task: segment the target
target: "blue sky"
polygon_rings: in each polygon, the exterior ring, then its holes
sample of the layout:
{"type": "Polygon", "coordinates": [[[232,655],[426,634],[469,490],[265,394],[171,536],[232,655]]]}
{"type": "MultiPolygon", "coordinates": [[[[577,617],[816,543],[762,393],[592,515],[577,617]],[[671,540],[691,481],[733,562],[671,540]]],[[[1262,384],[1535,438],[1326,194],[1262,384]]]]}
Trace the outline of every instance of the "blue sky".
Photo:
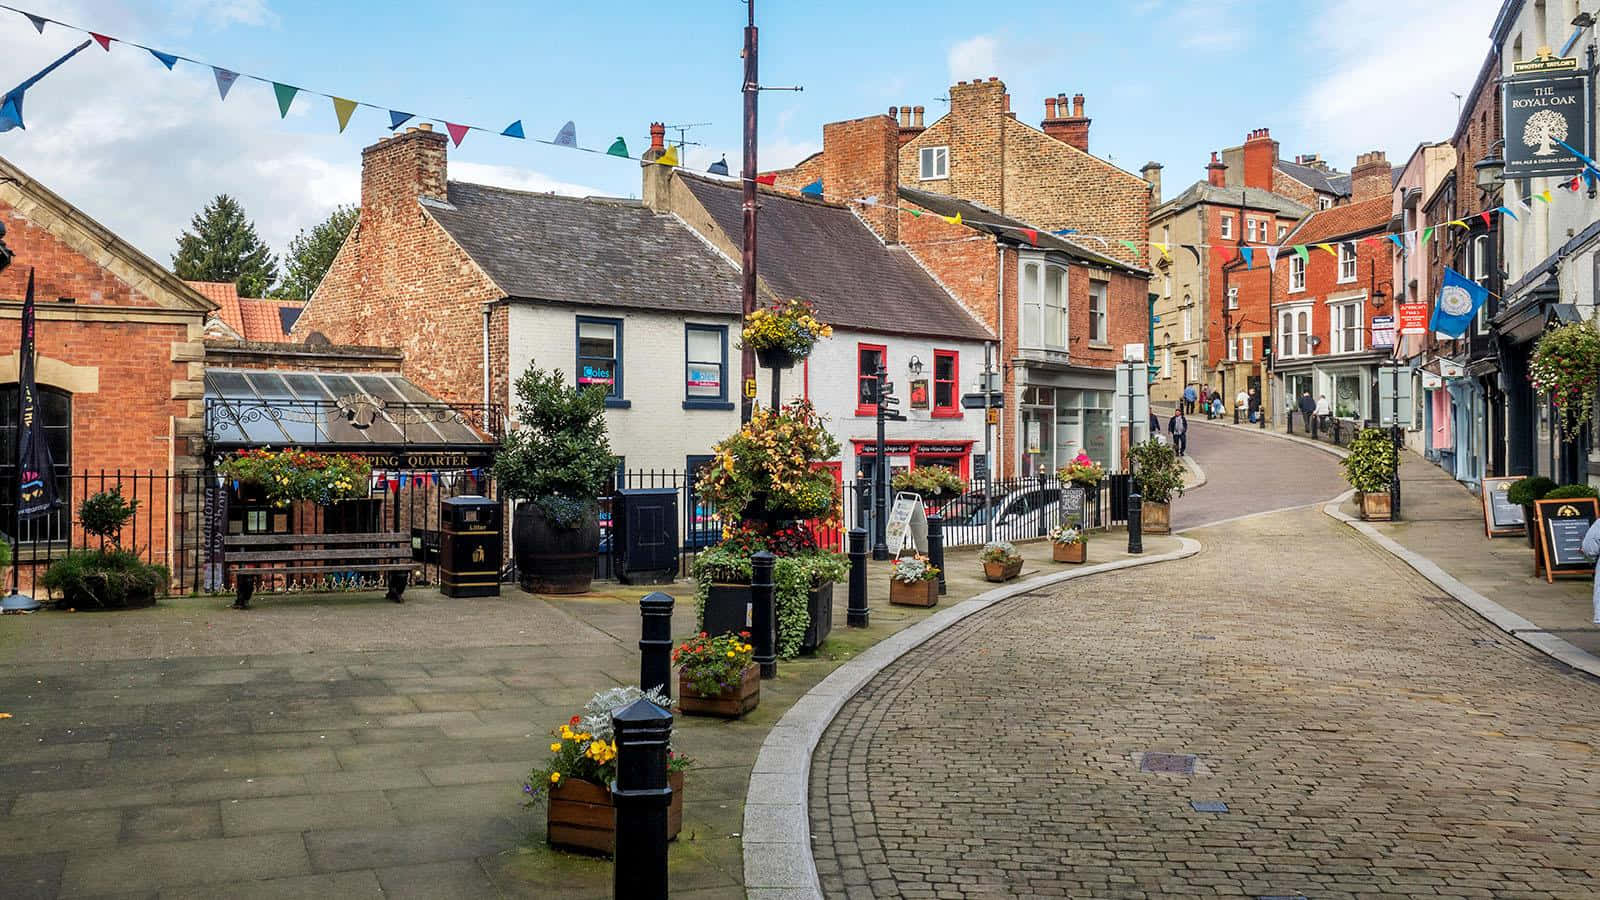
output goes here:
{"type": "MultiPolygon", "coordinates": [[[[1239,143],[1250,128],[1269,126],[1286,156],[1317,151],[1346,171],[1359,151],[1383,148],[1398,165],[1420,141],[1445,138],[1455,122],[1455,92],[1466,92],[1483,57],[1496,0],[1458,0],[1447,5],[1409,0],[1329,0],[1310,12],[1300,2],[1141,0],[1112,4],[1021,1],[1003,7],[948,0],[897,2],[758,0],[763,83],[805,86],[803,93],[771,92],[762,96],[762,168],[786,165],[819,148],[822,123],[885,111],[890,105],[923,105],[935,119],[952,80],[997,75],[1007,82],[1018,116],[1037,125],[1046,95],[1084,93],[1091,118],[1091,150],[1134,172],[1150,158],[1162,162],[1167,195],[1201,177],[1208,151],[1239,143]]],[[[620,133],[635,152],[646,146],[649,121],[713,123],[691,131],[690,163],[701,168],[725,154],[738,171],[743,3],[733,0],[588,4],[264,0],[8,0],[11,5],[188,56],[329,93],[497,128],[520,118],[530,136],[549,137],[568,119],[576,120],[580,144],[603,148],[620,133]]],[[[221,104],[208,70],[180,62],[170,74],[144,51],[116,44],[108,55],[93,46],[27,94],[28,130],[0,134],[0,153],[164,263],[193,211],[219,191],[237,195],[275,250],[338,203],[357,199],[360,149],[386,132],[387,116],[361,108],[341,136],[328,100],[303,94],[280,122],[270,86],[242,80],[221,104]]],[[[633,196],[640,181],[636,164],[474,132],[451,155],[452,177],[541,190],[633,196]]],[[[22,16],[0,10],[0,81],[8,88],[82,38],[52,27],[41,37],[22,16]]]]}

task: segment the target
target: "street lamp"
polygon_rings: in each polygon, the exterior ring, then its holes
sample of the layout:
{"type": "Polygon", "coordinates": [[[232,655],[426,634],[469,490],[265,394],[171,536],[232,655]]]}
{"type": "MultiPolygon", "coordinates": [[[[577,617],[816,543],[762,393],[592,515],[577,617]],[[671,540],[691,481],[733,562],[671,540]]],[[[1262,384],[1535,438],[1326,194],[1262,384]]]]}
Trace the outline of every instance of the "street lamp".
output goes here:
{"type": "Polygon", "coordinates": [[[1474,165],[1476,186],[1482,191],[1490,192],[1499,187],[1502,182],[1506,162],[1496,153],[1496,148],[1503,148],[1505,143],[1503,139],[1490,146],[1485,156],[1474,165]]]}

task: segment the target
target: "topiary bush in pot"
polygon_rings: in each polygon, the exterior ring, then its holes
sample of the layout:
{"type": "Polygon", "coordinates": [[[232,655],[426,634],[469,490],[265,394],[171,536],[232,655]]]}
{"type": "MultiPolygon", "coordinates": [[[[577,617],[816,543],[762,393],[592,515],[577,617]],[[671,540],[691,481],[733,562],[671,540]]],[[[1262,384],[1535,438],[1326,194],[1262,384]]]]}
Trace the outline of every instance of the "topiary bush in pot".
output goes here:
{"type": "Polygon", "coordinates": [[[1567,484],[1558,486],[1550,490],[1541,498],[1546,500],[1563,499],[1600,498],[1600,491],[1588,484],[1567,484]]]}
{"type": "Polygon", "coordinates": [[[1131,446],[1129,453],[1132,469],[1142,503],[1141,517],[1143,530],[1150,533],[1164,534],[1170,532],[1170,502],[1184,493],[1184,468],[1172,446],[1156,437],[1131,446]]]}
{"type": "Polygon", "coordinates": [[[1398,471],[1398,453],[1390,433],[1382,428],[1366,428],[1359,432],[1349,445],[1349,454],[1341,463],[1347,482],[1361,494],[1359,502],[1362,518],[1382,520],[1391,517],[1389,488],[1398,471]]]}
{"type": "Polygon", "coordinates": [[[41,578],[41,584],[53,594],[59,594],[58,608],[85,610],[138,608],[154,605],[156,596],[170,583],[170,571],[164,566],[146,563],[136,552],[122,548],[120,544],[121,531],[137,510],[139,500],[126,500],[117,487],[93,495],[83,501],[78,508],[79,525],[89,537],[100,539],[100,548],[71,551],[54,562],[41,578]]]}

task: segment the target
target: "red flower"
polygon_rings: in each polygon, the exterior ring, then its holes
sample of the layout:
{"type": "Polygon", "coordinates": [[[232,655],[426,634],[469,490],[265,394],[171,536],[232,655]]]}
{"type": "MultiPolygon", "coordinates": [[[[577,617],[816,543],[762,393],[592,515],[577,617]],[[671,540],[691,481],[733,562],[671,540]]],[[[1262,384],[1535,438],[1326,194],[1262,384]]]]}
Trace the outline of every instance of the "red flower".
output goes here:
{"type": "Polygon", "coordinates": [[[573,715],[569,721],[569,725],[576,725],[580,723],[581,719],[580,715],[573,715]]]}

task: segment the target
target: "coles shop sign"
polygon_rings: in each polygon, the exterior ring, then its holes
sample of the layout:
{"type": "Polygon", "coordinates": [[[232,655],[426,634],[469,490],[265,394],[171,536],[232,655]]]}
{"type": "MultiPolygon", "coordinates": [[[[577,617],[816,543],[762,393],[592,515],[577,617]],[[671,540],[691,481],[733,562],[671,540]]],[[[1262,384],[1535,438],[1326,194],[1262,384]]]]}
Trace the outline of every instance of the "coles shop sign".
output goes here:
{"type": "MultiPolygon", "coordinates": [[[[712,392],[721,392],[721,378],[719,369],[704,369],[689,367],[687,386],[691,388],[697,388],[712,392]]],[[[594,383],[611,383],[609,378],[604,381],[594,383]]]]}
{"type": "Polygon", "coordinates": [[[585,364],[581,367],[577,381],[581,385],[603,385],[610,386],[614,384],[614,375],[611,367],[585,364]]]}

